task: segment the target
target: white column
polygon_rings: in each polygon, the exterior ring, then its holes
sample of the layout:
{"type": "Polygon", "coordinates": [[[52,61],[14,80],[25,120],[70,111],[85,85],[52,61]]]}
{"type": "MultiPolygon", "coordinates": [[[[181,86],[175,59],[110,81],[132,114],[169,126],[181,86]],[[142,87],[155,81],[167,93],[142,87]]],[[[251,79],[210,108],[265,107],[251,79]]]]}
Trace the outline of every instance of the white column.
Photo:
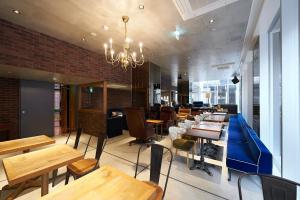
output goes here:
{"type": "Polygon", "coordinates": [[[283,114],[282,118],[283,122],[282,139],[282,167],[283,177],[299,182],[300,182],[300,106],[300,92],[299,47],[299,0],[282,0],[281,3],[282,31],[282,99],[282,108],[283,114]]]}

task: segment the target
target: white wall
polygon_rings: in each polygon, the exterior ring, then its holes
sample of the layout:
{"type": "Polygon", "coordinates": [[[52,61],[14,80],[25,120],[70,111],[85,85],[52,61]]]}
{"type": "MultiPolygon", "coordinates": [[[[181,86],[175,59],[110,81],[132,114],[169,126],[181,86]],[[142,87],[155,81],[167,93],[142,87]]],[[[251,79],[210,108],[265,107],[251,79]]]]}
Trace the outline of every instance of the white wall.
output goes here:
{"type": "MultiPolygon", "coordinates": [[[[272,71],[270,68],[269,41],[269,30],[275,18],[280,11],[280,3],[282,3],[282,8],[281,12],[282,20],[282,110],[283,114],[282,119],[282,173],[283,177],[300,182],[300,98],[299,41],[299,0],[268,0],[264,0],[259,17],[255,26],[255,30],[252,36],[253,41],[259,35],[260,51],[260,135],[261,139],[271,152],[279,146],[273,145],[273,119],[273,105],[274,99],[279,97],[273,96],[272,71]]],[[[243,77],[243,83],[242,110],[243,114],[248,121],[251,116],[251,109],[248,105],[247,93],[253,92],[249,86],[250,82],[249,77],[252,72],[250,65],[245,62],[241,69],[243,77]]]]}
{"type": "Polygon", "coordinates": [[[241,69],[242,81],[242,114],[245,119],[250,126],[252,127],[253,121],[253,63],[252,65],[253,57],[253,51],[248,51],[246,58],[241,69]]]}

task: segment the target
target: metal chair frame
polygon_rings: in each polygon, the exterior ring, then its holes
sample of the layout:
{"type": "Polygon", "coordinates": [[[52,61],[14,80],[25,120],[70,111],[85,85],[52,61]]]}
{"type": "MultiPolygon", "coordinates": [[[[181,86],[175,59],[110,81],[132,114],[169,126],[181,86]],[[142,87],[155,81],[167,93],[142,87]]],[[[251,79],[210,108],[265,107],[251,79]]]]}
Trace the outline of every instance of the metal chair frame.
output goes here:
{"type": "MultiPolygon", "coordinates": [[[[297,196],[297,186],[300,186],[300,183],[295,182],[287,179],[271,175],[260,174],[254,173],[247,173],[238,177],[238,182],[239,199],[242,200],[243,200],[242,196],[242,192],[241,187],[242,179],[247,176],[258,176],[260,179],[262,187],[263,192],[264,200],[272,200],[272,198],[269,193],[267,195],[268,189],[281,188],[279,187],[283,188],[281,189],[288,188],[290,193],[289,193],[292,197],[296,197],[293,199],[296,200],[297,196]],[[277,187],[270,187],[268,186],[273,186],[275,185],[277,187]],[[272,185],[270,185],[270,180],[272,183],[272,185]],[[279,183],[280,185],[277,184],[279,183]]],[[[292,199],[288,198],[290,199],[288,200],[294,200],[292,199]]]]}
{"type": "Polygon", "coordinates": [[[135,172],[135,176],[134,176],[136,179],[138,167],[139,165],[139,161],[141,150],[144,146],[151,146],[151,153],[150,172],[150,181],[158,185],[159,183],[161,169],[162,163],[163,154],[164,154],[163,150],[166,149],[170,153],[171,157],[166,178],[165,186],[164,187],[162,199],[164,198],[167,187],[169,177],[172,163],[173,161],[173,155],[172,151],[168,148],[162,145],[158,144],[142,144],[139,149],[137,159],[135,172]]]}

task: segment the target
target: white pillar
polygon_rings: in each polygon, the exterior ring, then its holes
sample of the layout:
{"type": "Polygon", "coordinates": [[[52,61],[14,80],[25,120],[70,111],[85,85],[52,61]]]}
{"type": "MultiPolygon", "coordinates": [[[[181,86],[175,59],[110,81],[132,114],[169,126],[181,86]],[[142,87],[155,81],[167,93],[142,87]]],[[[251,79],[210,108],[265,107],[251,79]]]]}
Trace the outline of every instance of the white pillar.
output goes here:
{"type": "Polygon", "coordinates": [[[282,33],[282,114],[283,112],[282,121],[283,125],[282,130],[282,171],[283,177],[299,182],[300,182],[300,106],[300,89],[299,42],[299,0],[281,0],[281,11],[282,33]]]}

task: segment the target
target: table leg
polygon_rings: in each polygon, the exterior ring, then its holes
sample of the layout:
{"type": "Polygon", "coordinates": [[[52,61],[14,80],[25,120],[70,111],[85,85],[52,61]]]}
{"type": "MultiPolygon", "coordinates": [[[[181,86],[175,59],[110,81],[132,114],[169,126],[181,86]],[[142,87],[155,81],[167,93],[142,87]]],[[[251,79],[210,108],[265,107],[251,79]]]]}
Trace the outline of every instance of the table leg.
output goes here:
{"type": "Polygon", "coordinates": [[[29,153],[30,151],[30,149],[25,149],[27,150],[23,150],[23,153],[29,153]]]}
{"type": "Polygon", "coordinates": [[[41,191],[41,196],[43,196],[47,194],[48,194],[49,180],[49,176],[47,172],[45,175],[44,173],[41,177],[41,184],[42,182],[41,191]]]}
{"type": "Polygon", "coordinates": [[[155,130],[156,134],[156,139],[158,142],[158,124],[154,125],[156,126],[155,130]]]}
{"type": "Polygon", "coordinates": [[[161,128],[160,132],[161,136],[160,138],[162,139],[163,131],[163,124],[160,124],[160,128],[161,128]]]}
{"type": "Polygon", "coordinates": [[[200,161],[198,161],[198,162],[194,160],[194,166],[191,167],[190,170],[197,169],[199,169],[205,171],[208,175],[212,176],[212,174],[209,170],[207,166],[207,163],[205,163],[204,156],[204,140],[202,137],[200,140],[200,161]]]}

